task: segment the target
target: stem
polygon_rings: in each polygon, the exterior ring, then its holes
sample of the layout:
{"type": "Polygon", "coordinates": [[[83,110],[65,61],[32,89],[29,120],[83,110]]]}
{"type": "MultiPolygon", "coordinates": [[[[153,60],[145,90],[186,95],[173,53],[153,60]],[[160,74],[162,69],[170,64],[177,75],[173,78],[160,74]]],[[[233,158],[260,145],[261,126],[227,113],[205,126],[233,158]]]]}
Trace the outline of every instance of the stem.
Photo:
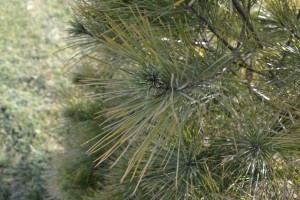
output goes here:
{"type": "MultiPolygon", "coordinates": [[[[286,44],[286,46],[290,46],[290,45],[292,41],[292,39],[294,36],[298,39],[294,33],[293,35],[293,31],[290,32],[292,32],[286,44]]],[[[285,51],[282,56],[281,63],[283,62],[286,56],[286,55],[285,51]]],[[[297,16],[297,20],[299,20],[300,18],[300,10],[299,8],[297,16]]]]}
{"type": "Polygon", "coordinates": [[[197,17],[201,24],[206,25],[207,25],[208,29],[227,47],[230,51],[234,51],[237,49],[231,45],[227,40],[227,39],[221,36],[221,35],[211,23],[205,18],[198,13],[197,12],[191,5],[187,5],[186,3],[185,7],[190,13],[196,17],[197,17]]]}
{"type": "Polygon", "coordinates": [[[244,23],[243,26],[238,40],[237,43],[236,49],[240,48],[242,44],[241,39],[245,37],[245,32],[246,26],[244,23]]]}
{"type": "Polygon", "coordinates": [[[234,6],[237,11],[241,16],[244,21],[245,21],[247,26],[253,35],[258,44],[259,47],[262,48],[263,48],[263,46],[254,28],[252,22],[251,24],[250,18],[248,18],[247,14],[243,7],[240,3],[239,0],[232,0],[234,6]]]}

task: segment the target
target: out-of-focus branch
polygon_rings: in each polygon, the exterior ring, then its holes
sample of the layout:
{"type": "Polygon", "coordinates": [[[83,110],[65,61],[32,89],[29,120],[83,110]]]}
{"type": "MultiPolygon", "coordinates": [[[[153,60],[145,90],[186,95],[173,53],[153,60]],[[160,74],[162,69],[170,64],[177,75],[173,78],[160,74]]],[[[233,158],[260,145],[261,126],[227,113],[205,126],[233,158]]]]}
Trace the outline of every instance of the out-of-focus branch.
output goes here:
{"type": "Polygon", "coordinates": [[[198,13],[192,6],[193,5],[185,4],[185,8],[200,21],[201,24],[206,25],[207,25],[208,29],[226,46],[229,50],[234,51],[237,49],[229,43],[226,38],[224,38],[210,22],[205,18],[198,13]]]}
{"type": "Polygon", "coordinates": [[[250,18],[248,17],[246,12],[242,5],[241,4],[239,0],[232,0],[233,4],[235,8],[242,18],[246,23],[247,26],[253,35],[258,44],[259,47],[262,48],[263,48],[263,46],[254,28],[252,23],[251,22],[250,18]]]}
{"type": "MultiPolygon", "coordinates": [[[[294,36],[296,35],[292,33],[294,32],[292,32],[286,44],[286,46],[290,46],[291,42],[292,42],[292,38],[297,36],[294,36]]],[[[283,53],[282,57],[281,62],[283,62],[286,56],[286,53],[283,53]]],[[[297,16],[297,20],[299,20],[300,18],[300,10],[299,8],[297,16]]]]}

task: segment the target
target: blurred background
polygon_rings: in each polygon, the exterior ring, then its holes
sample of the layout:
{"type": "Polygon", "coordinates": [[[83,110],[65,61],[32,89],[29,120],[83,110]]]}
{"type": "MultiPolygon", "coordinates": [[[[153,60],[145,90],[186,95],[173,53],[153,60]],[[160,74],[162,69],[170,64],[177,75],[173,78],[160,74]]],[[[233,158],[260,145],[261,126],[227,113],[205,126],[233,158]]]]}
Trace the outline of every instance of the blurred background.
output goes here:
{"type": "Polygon", "coordinates": [[[66,0],[0,0],[0,82],[0,200],[28,200],[47,199],[45,184],[47,178],[46,171],[51,161],[50,154],[62,148],[59,144],[59,135],[57,130],[59,126],[62,87],[69,83],[66,77],[67,70],[63,66],[65,59],[70,57],[67,50],[59,51],[66,46],[67,28],[71,13],[70,2],[66,0]]]}

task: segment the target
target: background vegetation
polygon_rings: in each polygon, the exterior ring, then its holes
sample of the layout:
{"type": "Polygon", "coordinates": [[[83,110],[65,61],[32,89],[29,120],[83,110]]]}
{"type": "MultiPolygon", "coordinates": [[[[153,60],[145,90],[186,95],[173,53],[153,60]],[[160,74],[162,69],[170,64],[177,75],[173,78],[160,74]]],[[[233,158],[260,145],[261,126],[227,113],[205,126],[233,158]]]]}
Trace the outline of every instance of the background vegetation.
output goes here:
{"type": "Polygon", "coordinates": [[[45,186],[45,170],[49,168],[50,158],[50,153],[60,148],[57,141],[59,136],[56,131],[58,126],[58,119],[60,115],[58,97],[62,86],[67,84],[67,80],[64,75],[61,65],[64,57],[69,56],[66,52],[54,54],[57,50],[61,49],[65,45],[66,27],[66,23],[69,19],[70,15],[70,8],[66,1],[58,0],[0,0],[0,19],[1,23],[0,34],[0,135],[0,200],[35,200],[46,199],[47,193],[45,186]]]}

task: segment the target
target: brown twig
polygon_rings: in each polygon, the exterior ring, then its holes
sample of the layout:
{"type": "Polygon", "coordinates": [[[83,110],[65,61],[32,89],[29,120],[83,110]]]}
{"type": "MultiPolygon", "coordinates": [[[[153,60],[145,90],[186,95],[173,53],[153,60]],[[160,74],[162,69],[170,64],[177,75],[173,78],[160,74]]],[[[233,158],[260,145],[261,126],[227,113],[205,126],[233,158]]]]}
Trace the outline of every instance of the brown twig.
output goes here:
{"type": "MultiPolygon", "coordinates": [[[[292,42],[292,38],[295,36],[296,38],[295,34],[291,33],[291,34],[286,44],[286,46],[290,46],[291,42],[292,42]]],[[[283,62],[286,56],[286,54],[284,51],[282,58],[281,59],[281,64],[283,62]]],[[[297,20],[299,20],[300,18],[300,10],[299,8],[297,16],[297,20]]]]}
{"type": "Polygon", "coordinates": [[[197,17],[201,24],[206,25],[207,25],[208,29],[225,45],[229,50],[234,51],[237,49],[229,43],[226,38],[222,37],[221,35],[216,29],[207,19],[202,16],[190,5],[186,4],[185,7],[190,13],[196,17],[197,17]]]}
{"type": "Polygon", "coordinates": [[[237,50],[240,46],[241,47],[242,44],[241,39],[245,37],[245,32],[246,26],[244,23],[243,26],[238,40],[236,48],[237,50]]]}
{"type": "Polygon", "coordinates": [[[254,28],[252,23],[251,22],[251,21],[246,12],[241,4],[239,0],[232,0],[234,6],[237,11],[241,16],[244,21],[245,21],[247,26],[253,35],[258,44],[259,47],[262,48],[263,48],[263,46],[254,28]]]}

